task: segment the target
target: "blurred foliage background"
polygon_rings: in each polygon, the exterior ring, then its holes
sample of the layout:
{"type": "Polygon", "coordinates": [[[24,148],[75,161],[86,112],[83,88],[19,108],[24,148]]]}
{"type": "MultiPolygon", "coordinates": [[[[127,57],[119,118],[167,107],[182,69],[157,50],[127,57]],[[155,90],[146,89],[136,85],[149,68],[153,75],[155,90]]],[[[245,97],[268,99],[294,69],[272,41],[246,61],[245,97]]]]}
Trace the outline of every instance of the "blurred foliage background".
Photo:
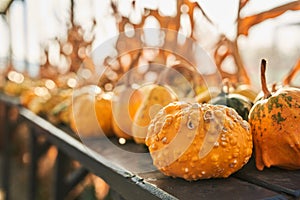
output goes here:
{"type": "MultiPolygon", "coordinates": [[[[6,69],[14,68],[18,71],[27,73],[32,77],[51,77],[72,71],[77,72],[83,62],[88,69],[103,72],[104,68],[112,69],[108,80],[114,81],[129,68],[119,59],[119,64],[112,66],[108,59],[117,55],[119,41],[115,41],[119,32],[128,31],[140,28],[164,28],[176,31],[185,36],[196,40],[213,58],[222,77],[229,77],[234,81],[251,84],[258,86],[257,76],[260,59],[265,57],[269,62],[269,81],[278,81],[293,67],[300,55],[300,20],[299,1],[284,0],[286,1],[232,0],[224,2],[220,0],[205,1],[171,0],[162,1],[128,0],[124,1],[112,0],[97,1],[93,0],[84,1],[80,0],[63,1],[29,0],[21,1],[17,0],[12,2],[6,13],[2,14],[0,20],[0,68],[3,74],[6,69]],[[92,53],[102,44],[106,43],[104,55],[93,57],[92,53]]],[[[161,57],[164,52],[157,53],[157,57],[161,57]]],[[[130,57],[134,56],[132,52],[128,52],[130,57]]],[[[163,63],[167,63],[165,57],[163,63]]]]}

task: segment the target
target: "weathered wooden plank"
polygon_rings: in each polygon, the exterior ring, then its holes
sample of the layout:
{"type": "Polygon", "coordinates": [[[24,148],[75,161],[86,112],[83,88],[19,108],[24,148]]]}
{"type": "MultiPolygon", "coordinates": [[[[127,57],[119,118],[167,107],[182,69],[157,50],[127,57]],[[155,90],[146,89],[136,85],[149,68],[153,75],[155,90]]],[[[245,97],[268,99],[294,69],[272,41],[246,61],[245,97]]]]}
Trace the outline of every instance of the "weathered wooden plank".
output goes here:
{"type": "Polygon", "coordinates": [[[276,200],[283,199],[287,199],[287,197],[262,187],[231,177],[224,179],[217,179],[201,180],[193,182],[188,182],[182,179],[167,178],[159,173],[152,173],[148,174],[140,175],[147,181],[166,191],[176,197],[180,199],[185,199],[189,200],[198,199],[239,199],[243,200],[264,199],[276,200]]]}
{"type": "Polygon", "coordinates": [[[18,97],[10,96],[4,94],[0,92],[0,101],[2,101],[6,103],[6,104],[15,105],[20,105],[20,99],[18,97]]]}
{"type": "Polygon", "coordinates": [[[286,197],[271,190],[232,177],[225,179],[218,179],[202,180],[191,182],[189,182],[179,178],[174,179],[166,176],[159,172],[152,164],[151,158],[143,145],[138,145],[133,142],[128,142],[124,145],[120,145],[114,137],[109,142],[104,138],[91,138],[89,139],[83,139],[85,144],[106,158],[115,163],[134,173],[137,173],[140,179],[140,183],[149,183],[179,199],[240,199],[286,199],[286,197]],[[143,154],[143,158],[139,157],[143,154]],[[137,168],[140,171],[136,172],[137,168]],[[131,152],[137,153],[135,155],[131,152]]]}
{"type": "Polygon", "coordinates": [[[285,193],[291,195],[295,197],[300,197],[300,170],[287,170],[276,168],[277,167],[266,168],[262,171],[258,171],[255,166],[255,162],[253,156],[250,161],[244,168],[237,172],[237,173],[233,176],[238,178],[249,182],[278,192],[285,193]]]}

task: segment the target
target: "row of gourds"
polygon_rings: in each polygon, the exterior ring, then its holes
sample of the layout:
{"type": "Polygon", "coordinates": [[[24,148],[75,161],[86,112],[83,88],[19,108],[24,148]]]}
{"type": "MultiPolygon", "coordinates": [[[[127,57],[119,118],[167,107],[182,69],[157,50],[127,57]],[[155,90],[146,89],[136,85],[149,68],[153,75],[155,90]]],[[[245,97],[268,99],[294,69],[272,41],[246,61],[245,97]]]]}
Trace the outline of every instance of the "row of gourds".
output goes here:
{"type": "MultiPolygon", "coordinates": [[[[229,80],[224,79],[220,93],[204,91],[193,98],[181,102],[171,88],[158,84],[150,84],[140,88],[134,88],[128,85],[120,85],[112,92],[105,92],[95,85],[90,85],[75,89],[67,86],[66,82],[60,82],[56,80],[45,79],[34,81],[27,78],[16,72],[11,72],[6,83],[2,88],[3,92],[9,95],[19,96],[22,104],[34,112],[44,116],[51,122],[55,124],[63,123],[69,125],[71,129],[82,137],[97,136],[115,136],[119,138],[132,139],[139,144],[145,144],[148,148],[155,166],[163,173],[168,176],[179,177],[189,180],[194,180],[212,178],[225,178],[242,168],[249,160],[252,154],[255,158],[257,170],[262,170],[266,167],[276,166],[286,169],[300,169],[300,135],[298,131],[300,127],[300,89],[290,86],[290,83],[300,69],[300,60],[283,83],[268,85],[265,77],[266,61],[262,59],[261,68],[261,78],[262,92],[257,93],[247,85],[240,85],[234,89],[229,80]]],[[[76,78],[73,73],[71,78],[76,78]]]]}

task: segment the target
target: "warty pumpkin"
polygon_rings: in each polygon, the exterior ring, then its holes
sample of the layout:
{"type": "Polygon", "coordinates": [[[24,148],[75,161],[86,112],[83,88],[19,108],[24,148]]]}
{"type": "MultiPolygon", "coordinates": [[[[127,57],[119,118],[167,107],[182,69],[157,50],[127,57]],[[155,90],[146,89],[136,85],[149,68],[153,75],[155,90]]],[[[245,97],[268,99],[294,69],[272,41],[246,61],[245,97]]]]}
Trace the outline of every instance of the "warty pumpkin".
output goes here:
{"type": "Polygon", "coordinates": [[[175,177],[180,177],[187,180],[193,180],[213,178],[226,178],[246,164],[251,156],[252,152],[252,137],[249,124],[239,116],[235,110],[226,106],[205,104],[180,102],[175,102],[169,104],[159,111],[149,125],[146,141],[148,147],[155,166],[165,175],[175,177]]]}
{"type": "Polygon", "coordinates": [[[287,169],[300,169],[300,136],[299,132],[300,126],[300,89],[289,87],[282,87],[275,91],[271,92],[269,90],[266,83],[265,73],[266,67],[266,61],[262,59],[261,68],[261,79],[262,89],[264,96],[262,99],[256,102],[250,111],[249,116],[249,121],[252,131],[255,150],[255,156],[256,166],[258,170],[262,170],[266,167],[276,166],[287,169]]]}

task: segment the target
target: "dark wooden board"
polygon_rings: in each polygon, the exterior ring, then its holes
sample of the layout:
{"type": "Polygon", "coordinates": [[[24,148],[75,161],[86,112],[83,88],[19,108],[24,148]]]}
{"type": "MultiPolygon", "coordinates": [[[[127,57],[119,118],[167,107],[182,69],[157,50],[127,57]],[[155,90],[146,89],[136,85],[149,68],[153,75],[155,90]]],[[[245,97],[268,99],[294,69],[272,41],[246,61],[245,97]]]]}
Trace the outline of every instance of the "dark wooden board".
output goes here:
{"type": "Polygon", "coordinates": [[[266,168],[262,171],[257,170],[255,166],[255,162],[253,156],[252,158],[248,164],[234,175],[236,177],[241,179],[270,189],[276,191],[285,193],[291,195],[295,197],[300,197],[300,170],[288,170],[280,169],[276,167],[266,168]]]}
{"type": "Polygon", "coordinates": [[[232,177],[225,179],[217,179],[201,180],[194,182],[188,182],[182,179],[164,178],[162,177],[163,175],[148,174],[149,175],[141,175],[147,181],[166,191],[176,197],[180,199],[192,200],[193,199],[239,199],[243,200],[264,199],[287,199],[287,197],[270,190],[264,188],[232,177]]]}
{"type": "Polygon", "coordinates": [[[105,138],[91,138],[89,139],[83,139],[84,143],[92,149],[111,161],[138,175],[141,183],[148,183],[152,184],[156,187],[161,189],[179,199],[250,199],[287,199],[285,196],[265,188],[232,177],[225,179],[218,179],[202,180],[191,182],[178,178],[175,179],[164,175],[157,170],[152,164],[152,159],[143,145],[138,145],[133,142],[128,142],[124,145],[120,145],[115,138],[111,138],[108,142],[105,138]],[[142,153],[144,154],[143,159],[136,157],[130,152],[136,152],[138,155],[142,153]],[[138,169],[140,170],[137,172],[133,172],[138,169]],[[114,148],[110,145],[116,146],[114,148]]]}
{"type": "Polygon", "coordinates": [[[0,92],[0,100],[5,103],[7,104],[14,105],[20,105],[20,99],[18,97],[10,96],[4,94],[0,92]]]}

